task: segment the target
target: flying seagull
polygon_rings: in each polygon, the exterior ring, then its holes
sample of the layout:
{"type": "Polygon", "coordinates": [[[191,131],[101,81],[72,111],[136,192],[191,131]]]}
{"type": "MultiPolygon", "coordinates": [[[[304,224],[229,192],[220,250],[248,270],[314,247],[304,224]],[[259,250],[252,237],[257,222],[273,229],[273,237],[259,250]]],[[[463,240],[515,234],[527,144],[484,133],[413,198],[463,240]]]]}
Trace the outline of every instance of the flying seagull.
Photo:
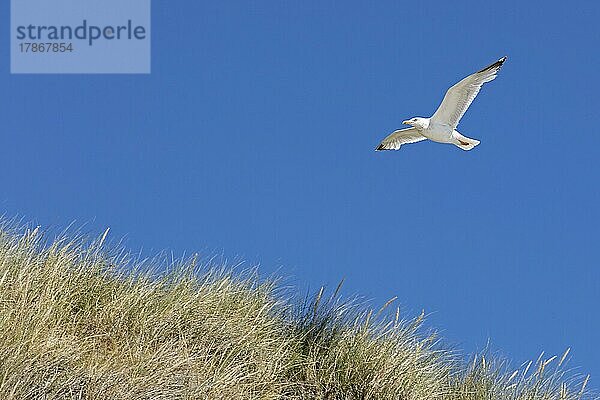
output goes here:
{"type": "Polygon", "coordinates": [[[402,122],[412,127],[397,130],[385,138],[376,149],[377,151],[386,150],[398,150],[403,144],[419,142],[428,139],[441,143],[451,143],[464,150],[471,150],[481,142],[464,136],[455,129],[462,117],[479,92],[484,83],[494,80],[507,57],[505,56],[494,63],[473,74],[468,76],[453,86],[447,91],[441,104],[431,118],[415,117],[402,122]]]}

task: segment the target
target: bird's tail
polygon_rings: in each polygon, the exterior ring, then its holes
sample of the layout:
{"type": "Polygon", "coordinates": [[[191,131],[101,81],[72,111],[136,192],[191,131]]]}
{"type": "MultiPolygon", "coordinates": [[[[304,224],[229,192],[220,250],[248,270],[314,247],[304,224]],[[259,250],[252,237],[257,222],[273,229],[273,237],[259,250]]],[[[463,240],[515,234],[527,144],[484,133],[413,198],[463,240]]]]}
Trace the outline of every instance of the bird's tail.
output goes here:
{"type": "Polygon", "coordinates": [[[464,136],[457,131],[455,130],[452,135],[454,139],[453,144],[454,144],[458,147],[466,151],[473,149],[475,147],[480,144],[480,141],[470,138],[464,136]]]}

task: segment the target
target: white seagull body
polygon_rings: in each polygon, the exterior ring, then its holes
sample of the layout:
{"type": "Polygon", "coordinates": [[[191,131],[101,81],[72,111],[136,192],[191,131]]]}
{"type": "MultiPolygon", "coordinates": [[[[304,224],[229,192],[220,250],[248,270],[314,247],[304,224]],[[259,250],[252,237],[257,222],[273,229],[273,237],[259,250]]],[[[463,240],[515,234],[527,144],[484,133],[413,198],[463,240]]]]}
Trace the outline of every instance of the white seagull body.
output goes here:
{"type": "Polygon", "coordinates": [[[450,88],[446,93],[442,102],[436,112],[429,118],[416,117],[402,122],[412,127],[395,131],[383,140],[376,150],[398,150],[403,144],[419,142],[427,139],[441,143],[451,143],[464,150],[471,150],[480,143],[480,141],[463,136],[456,129],[462,117],[479,92],[484,83],[491,81],[495,79],[506,58],[505,56],[494,63],[473,74],[468,76],[450,88]]]}

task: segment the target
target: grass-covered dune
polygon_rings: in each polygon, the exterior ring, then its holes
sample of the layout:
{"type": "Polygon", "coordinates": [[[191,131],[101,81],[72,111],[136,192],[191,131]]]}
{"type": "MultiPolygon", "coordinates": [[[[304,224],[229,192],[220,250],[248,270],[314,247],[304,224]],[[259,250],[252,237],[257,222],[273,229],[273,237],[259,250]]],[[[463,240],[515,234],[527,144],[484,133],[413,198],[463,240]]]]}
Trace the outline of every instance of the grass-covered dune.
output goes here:
{"type": "Polygon", "coordinates": [[[587,378],[563,372],[568,354],[545,357],[512,369],[486,355],[473,356],[468,364],[435,336],[422,328],[422,318],[400,320],[391,303],[382,310],[372,310],[321,291],[309,302],[300,302],[273,282],[260,281],[252,274],[235,275],[225,270],[201,266],[194,260],[168,265],[132,261],[125,252],[104,250],[104,237],[92,242],[61,238],[48,242],[37,228],[18,235],[6,227],[0,230],[0,399],[396,399],[400,400],[473,399],[575,399],[595,397],[585,389],[587,378]]]}

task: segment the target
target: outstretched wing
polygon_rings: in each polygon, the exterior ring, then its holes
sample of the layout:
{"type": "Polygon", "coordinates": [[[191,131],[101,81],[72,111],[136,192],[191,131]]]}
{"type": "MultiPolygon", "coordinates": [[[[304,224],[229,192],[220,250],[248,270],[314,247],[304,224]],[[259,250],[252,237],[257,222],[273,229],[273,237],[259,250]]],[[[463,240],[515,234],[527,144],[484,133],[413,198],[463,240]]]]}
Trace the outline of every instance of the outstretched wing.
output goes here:
{"type": "Polygon", "coordinates": [[[411,128],[401,129],[395,131],[384,139],[379,145],[376,149],[376,151],[387,150],[396,150],[400,149],[401,145],[409,143],[413,143],[421,141],[427,138],[420,134],[416,128],[412,127],[411,128]]]}
{"type": "Polygon", "coordinates": [[[450,88],[446,93],[442,102],[437,110],[431,118],[432,122],[449,125],[453,128],[456,128],[460,120],[479,92],[484,83],[491,81],[496,78],[498,72],[506,59],[506,56],[487,67],[473,74],[468,76],[450,88]]]}

